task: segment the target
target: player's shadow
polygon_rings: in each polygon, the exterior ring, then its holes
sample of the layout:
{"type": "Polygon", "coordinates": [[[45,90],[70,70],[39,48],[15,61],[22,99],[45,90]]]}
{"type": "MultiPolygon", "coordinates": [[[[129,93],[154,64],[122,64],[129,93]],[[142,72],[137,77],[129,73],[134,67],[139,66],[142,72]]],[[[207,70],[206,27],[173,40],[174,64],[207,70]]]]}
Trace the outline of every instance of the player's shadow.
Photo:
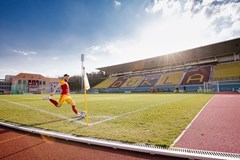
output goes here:
{"type": "Polygon", "coordinates": [[[78,127],[77,127],[66,132],[66,133],[75,134],[71,132],[73,132],[86,127],[86,125],[82,125],[78,127]]]}
{"type": "MultiPolygon", "coordinates": [[[[66,133],[69,133],[72,134],[72,132],[76,131],[77,130],[87,127],[87,125],[83,124],[82,125],[78,125],[78,127],[75,128],[68,131],[66,133]]],[[[72,120],[70,120],[69,122],[75,122],[81,120],[79,118],[72,118],[72,120]]],[[[82,120],[82,119],[81,119],[82,120]]]]}
{"type": "MultiPolygon", "coordinates": [[[[29,124],[28,126],[35,127],[46,124],[57,123],[57,122],[66,121],[66,119],[57,119],[55,120],[49,121],[38,123],[29,124]]],[[[87,126],[85,125],[81,124],[83,125],[77,125],[79,126],[75,128],[65,132],[65,133],[69,133],[73,132],[82,128],[84,128],[87,126]]],[[[73,116],[71,121],[70,119],[69,122],[74,122],[79,120],[79,118],[74,118],[73,116]]]]}

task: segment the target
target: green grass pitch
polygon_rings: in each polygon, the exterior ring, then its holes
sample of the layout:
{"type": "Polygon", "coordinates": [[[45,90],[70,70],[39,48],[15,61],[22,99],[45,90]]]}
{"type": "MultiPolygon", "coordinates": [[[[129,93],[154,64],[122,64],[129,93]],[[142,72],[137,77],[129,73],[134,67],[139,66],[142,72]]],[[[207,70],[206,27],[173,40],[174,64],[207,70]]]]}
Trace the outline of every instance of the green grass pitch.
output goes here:
{"type": "MultiPolygon", "coordinates": [[[[59,108],[54,107],[49,101],[42,100],[43,97],[48,95],[0,95],[0,117],[1,121],[15,123],[28,126],[72,134],[82,136],[92,137],[134,143],[141,143],[167,147],[169,147],[182,132],[213,95],[211,94],[87,94],[89,122],[87,127],[84,119],[80,121],[74,119],[75,116],[71,109],[71,106],[66,103],[61,107],[59,108]]],[[[80,111],[85,110],[84,103],[84,95],[80,94],[72,94],[71,97],[75,100],[77,107],[80,111]]],[[[52,98],[58,100],[59,95],[56,95],[52,98]]]]}

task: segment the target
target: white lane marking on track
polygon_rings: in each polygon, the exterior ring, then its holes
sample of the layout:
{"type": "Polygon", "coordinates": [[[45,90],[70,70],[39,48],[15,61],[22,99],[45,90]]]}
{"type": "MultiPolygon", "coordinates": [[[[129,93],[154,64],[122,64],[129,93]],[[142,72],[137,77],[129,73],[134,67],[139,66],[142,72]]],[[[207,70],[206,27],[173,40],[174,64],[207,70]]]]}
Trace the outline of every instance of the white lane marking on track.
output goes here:
{"type": "Polygon", "coordinates": [[[76,123],[85,124],[84,122],[78,121],[73,121],[77,118],[71,118],[64,116],[63,116],[59,114],[54,113],[41,109],[33,107],[32,107],[28,105],[23,104],[12,101],[7,100],[3,99],[0,99],[2,101],[3,101],[13,104],[25,107],[30,109],[37,110],[37,111],[45,113],[51,115],[64,119],[68,120],[68,121],[72,122],[72,121],[76,123]]]}
{"type": "Polygon", "coordinates": [[[19,139],[28,135],[29,134],[25,134],[23,135],[22,135],[11,138],[1,141],[0,140],[0,144],[8,142],[14,140],[19,139]]]}

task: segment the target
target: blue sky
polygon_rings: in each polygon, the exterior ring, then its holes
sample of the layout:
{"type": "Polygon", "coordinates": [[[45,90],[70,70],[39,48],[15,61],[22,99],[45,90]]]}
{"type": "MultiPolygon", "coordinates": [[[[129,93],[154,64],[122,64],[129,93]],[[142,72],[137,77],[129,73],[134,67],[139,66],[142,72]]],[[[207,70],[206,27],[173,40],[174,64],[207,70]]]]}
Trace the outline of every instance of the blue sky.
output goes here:
{"type": "Polygon", "coordinates": [[[15,75],[21,72],[38,73],[44,76],[56,77],[61,76],[65,73],[72,75],[81,75],[81,54],[85,54],[85,66],[88,72],[98,71],[95,68],[119,64],[162,55],[184,50],[209,44],[228,40],[240,37],[240,0],[162,0],[0,0],[0,78],[4,78],[5,74],[10,74],[15,75]]]}

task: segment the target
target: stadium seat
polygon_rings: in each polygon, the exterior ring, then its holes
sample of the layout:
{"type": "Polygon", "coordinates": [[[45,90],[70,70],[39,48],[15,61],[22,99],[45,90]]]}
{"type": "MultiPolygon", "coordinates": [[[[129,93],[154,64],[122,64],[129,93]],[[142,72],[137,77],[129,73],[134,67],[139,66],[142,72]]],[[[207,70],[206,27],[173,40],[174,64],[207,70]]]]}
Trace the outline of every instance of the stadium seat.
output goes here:
{"type": "Polygon", "coordinates": [[[161,75],[159,74],[151,74],[143,76],[144,77],[142,81],[138,86],[139,87],[151,87],[155,85],[159,79],[161,75]]]}
{"type": "Polygon", "coordinates": [[[240,79],[240,62],[234,62],[236,63],[220,64],[216,65],[214,68],[213,72],[213,76],[214,80],[221,80],[236,79],[240,79]]]}
{"type": "Polygon", "coordinates": [[[112,85],[109,86],[109,88],[119,88],[127,81],[128,77],[129,76],[123,76],[119,77],[114,81],[112,85]]]}
{"type": "Polygon", "coordinates": [[[189,70],[185,75],[181,83],[181,85],[190,85],[203,84],[204,82],[208,82],[209,80],[211,70],[211,66],[202,66],[204,67],[200,67],[196,70],[189,70]]]}
{"type": "Polygon", "coordinates": [[[132,77],[131,77],[121,86],[122,88],[129,87],[136,87],[141,83],[144,78],[143,76],[134,76],[132,77]]]}
{"type": "Polygon", "coordinates": [[[171,72],[167,73],[162,76],[161,77],[159,81],[156,85],[164,86],[167,85],[172,85],[170,86],[174,85],[178,85],[180,82],[182,78],[184,72],[183,71],[179,71],[177,72],[171,72]]]}
{"type": "Polygon", "coordinates": [[[107,88],[112,84],[119,78],[117,77],[109,77],[109,78],[100,83],[94,87],[96,89],[107,88]]]}

